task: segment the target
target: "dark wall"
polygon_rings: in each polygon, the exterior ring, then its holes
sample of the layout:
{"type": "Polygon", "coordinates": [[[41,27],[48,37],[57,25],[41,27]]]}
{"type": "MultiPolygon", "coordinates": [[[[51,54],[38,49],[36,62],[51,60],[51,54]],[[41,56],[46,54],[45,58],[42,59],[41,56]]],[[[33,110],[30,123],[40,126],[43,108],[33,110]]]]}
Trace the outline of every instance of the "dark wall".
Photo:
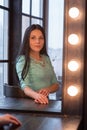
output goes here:
{"type": "Polygon", "coordinates": [[[83,98],[83,110],[82,119],[80,124],[78,128],[78,130],[87,130],[87,0],[86,2],[86,7],[85,11],[86,15],[85,20],[85,45],[84,49],[85,47],[84,54],[84,85],[83,98]]]}
{"type": "Polygon", "coordinates": [[[86,14],[85,27],[85,49],[84,60],[85,64],[84,69],[84,93],[83,106],[83,118],[84,130],[87,130],[87,0],[86,3],[86,14]]]}

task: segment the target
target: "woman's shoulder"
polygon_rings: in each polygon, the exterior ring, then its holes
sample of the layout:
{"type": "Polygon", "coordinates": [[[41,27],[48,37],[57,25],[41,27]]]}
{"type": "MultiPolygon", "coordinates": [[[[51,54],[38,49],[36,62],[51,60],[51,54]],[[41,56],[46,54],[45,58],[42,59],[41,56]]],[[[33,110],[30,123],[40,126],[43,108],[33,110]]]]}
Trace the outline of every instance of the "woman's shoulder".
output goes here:
{"type": "Polygon", "coordinates": [[[23,55],[21,55],[17,57],[16,62],[24,62],[25,60],[25,56],[23,55]]]}
{"type": "Polygon", "coordinates": [[[49,56],[43,54],[42,57],[46,59],[49,59],[49,56]]]}
{"type": "Polygon", "coordinates": [[[43,55],[43,57],[46,61],[50,62],[50,57],[46,55],[43,55]]]}
{"type": "Polygon", "coordinates": [[[23,69],[25,62],[25,56],[21,55],[17,57],[16,62],[16,68],[17,72],[21,71],[23,69]]]}

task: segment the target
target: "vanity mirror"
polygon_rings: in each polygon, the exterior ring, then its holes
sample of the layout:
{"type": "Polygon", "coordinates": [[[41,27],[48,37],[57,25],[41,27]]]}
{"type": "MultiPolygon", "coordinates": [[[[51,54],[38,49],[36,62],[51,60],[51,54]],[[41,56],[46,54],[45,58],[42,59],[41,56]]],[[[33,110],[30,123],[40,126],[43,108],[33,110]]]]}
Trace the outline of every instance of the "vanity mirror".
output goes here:
{"type": "MultiPolygon", "coordinates": [[[[3,80],[1,75],[0,77],[2,82],[0,86],[3,86],[3,81],[5,84],[5,82],[9,84],[15,84],[16,82],[14,74],[14,66],[13,61],[14,61],[21,43],[22,38],[25,28],[31,24],[36,23],[43,25],[46,31],[48,47],[48,51],[54,66],[55,71],[59,82],[60,82],[61,88],[61,89],[57,94],[51,95],[50,99],[56,100],[56,96],[57,97],[57,101],[61,101],[61,112],[65,114],[72,114],[81,115],[82,110],[83,88],[83,81],[84,59],[84,39],[85,17],[85,0],[74,0],[76,1],[68,0],[54,0],[56,1],[48,0],[39,0],[35,1],[37,0],[24,0],[12,1],[10,0],[8,5],[6,8],[5,6],[0,4],[0,13],[4,14],[1,10],[5,10],[5,14],[6,18],[10,18],[6,20],[9,21],[8,28],[3,28],[7,27],[7,22],[1,25],[4,25],[1,29],[3,34],[2,39],[4,39],[7,41],[2,41],[0,44],[3,51],[2,56],[0,60],[0,65],[3,69],[0,69],[0,74],[3,75],[3,80]],[[26,8],[26,4],[24,4],[24,2],[29,3],[27,4],[29,8],[26,8]],[[34,9],[38,9],[37,13],[34,9]],[[7,34],[9,34],[9,39],[7,35],[7,34]],[[3,32],[7,33],[5,35],[3,32]],[[2,45],[6,44],[6,46],[2,45]],[[9,56],[7,55],[5,54],[9,54],[9,56]],[[8,43],[9,40],[9,45],[8,43]],[[10,48],[9,50],[7,49],[10,48]]],[[[3,23],[3,19],[2,22],[3,23]]]]}

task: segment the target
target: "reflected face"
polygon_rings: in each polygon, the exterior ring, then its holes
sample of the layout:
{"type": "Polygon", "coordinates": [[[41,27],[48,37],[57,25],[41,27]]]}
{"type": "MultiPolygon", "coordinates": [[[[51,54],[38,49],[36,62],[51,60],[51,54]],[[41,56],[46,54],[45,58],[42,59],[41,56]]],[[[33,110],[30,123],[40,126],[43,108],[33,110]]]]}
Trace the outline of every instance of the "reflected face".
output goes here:
{"type": "Polygon", "coordinates": [[[39,53],[42,49],[44,45],[44,37],[41,31],[37,29],[36,29],[32,31],[30,35],[30,40],[29,38],[30,42],[30,47],[32,52],[38,52],[39,53]]]}

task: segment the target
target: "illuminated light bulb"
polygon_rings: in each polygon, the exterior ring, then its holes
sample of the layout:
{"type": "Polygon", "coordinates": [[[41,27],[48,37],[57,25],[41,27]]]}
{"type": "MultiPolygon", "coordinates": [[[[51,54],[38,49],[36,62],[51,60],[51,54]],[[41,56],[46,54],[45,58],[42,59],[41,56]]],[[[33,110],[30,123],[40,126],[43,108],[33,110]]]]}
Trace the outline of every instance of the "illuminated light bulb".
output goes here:
{"type": "Polygon", "coordinates": [[[68,64],[68,69],[71,71],[76,71],[79,67],[79,66],[78,62],[73,60],[74,61],[70,61],[68,64]]]}
{"type": "Polygon", "coordinates": [[[79,9],[75,7],[73,7],[69,9],[69,16],[72,18],[77,18],[79,15],[79,9]]]}
{"type": "Polygon", "coordinates": [[[68,87],[70,88],[67,89],[67,93],[71,96],[76,96],[78,93],[78,89],[76,88],[77,87],[72,85],[68,87]]]}
{"type": "Polygon", "coordinates": [[[71,34],[70,36],[69,34],[68,41],[71,45],[75,45],[78,44],[79,40],[79,39],[78,35],[74,34],[71,34]]]}

